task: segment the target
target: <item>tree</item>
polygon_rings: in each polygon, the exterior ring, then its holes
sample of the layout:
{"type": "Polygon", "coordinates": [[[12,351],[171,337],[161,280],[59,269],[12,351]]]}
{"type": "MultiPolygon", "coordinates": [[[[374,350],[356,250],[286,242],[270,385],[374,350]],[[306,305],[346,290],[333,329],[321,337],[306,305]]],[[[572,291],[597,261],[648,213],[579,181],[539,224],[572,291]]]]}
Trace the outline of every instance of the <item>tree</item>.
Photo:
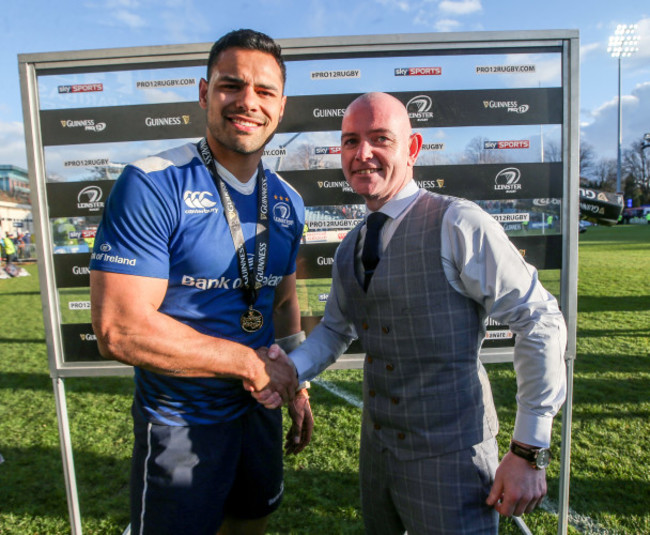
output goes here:
{"type": "MultiPolygon", "coordinates": [[[[581,141],[579,153],[579,162],[581,183],[585,182],[589,185],[599,188],[601,184],[606,184],[609,173],[609,162],[605,164],[597,158],[595,150],[592,145],[581,141]]],[[[551,142],[551,148],[557,151],[557,146],[551,142]]]]}
{"type": "Polygon", "coordinates": [[[624,150],[622,157],[622,170],[630,183],[630,197],[634,199],[638,198],[641,205],[650,202],[650,166],[644,150],[642,141],[632,142],[629,149],[624,150]]]}
{"type": "Polygon", "coordinates": [[[554,141],[547,141],[544,146],[544,162],[558,162],[562,161],[562,150],[560,145],[554,141]]]}
{"type": "Polygon", "coordinates": [[[579,155],[580,165],[580,176],[589,176],[593,168],[598,165],[598,161],[593,146],[585,142],[581,142],[580,145],[579,155]]]}
{"type": "Polygon", "coordinates": [[[640,189],[635,182],[633,175],[628,175],[623,182],[623,194],[625,199],[632,199],[632,204],[631,202],[632,207],[637,207],[644,204],[643,199],[642,193],[640,189]]]}
{"type": "Polygon", "coordinates": [[[339,158],[336,156],[316,154],[315,145],[306,142],[299,145],[291,151],[283,158],[280,166],[280,170],[293,170],[312,169],[335,168],[340,168],[339,158]]]}
{"type": "MultiPolygon", "coordinates": [[[[589,176],[591,171],[597,164],[596,154],[594,148],[589,144],[581,141],[579,154],[580,168],[580,177],[589,176]]],[[[544,148],[544,162],[558,162],[562,161],[563,154],[561,145],[555,141],[551,140],[545,143],[544,148]]]]}
{"type": "Polygon", "coordinates": [[[616,190],[617,172],[617,160],[602,158],[593,163],[590,169],[590,185],[596,188],[606,191],[615,192],[616,190]]]}
{"type": "Polygon", "coordinates": [[[504,157],[500,154],[498,150],[485,149],[485,143],[489,139],[482,137],[474,137],[467,145],[462,159],[463,163],[474,164],[504,163],[504,157]]]}

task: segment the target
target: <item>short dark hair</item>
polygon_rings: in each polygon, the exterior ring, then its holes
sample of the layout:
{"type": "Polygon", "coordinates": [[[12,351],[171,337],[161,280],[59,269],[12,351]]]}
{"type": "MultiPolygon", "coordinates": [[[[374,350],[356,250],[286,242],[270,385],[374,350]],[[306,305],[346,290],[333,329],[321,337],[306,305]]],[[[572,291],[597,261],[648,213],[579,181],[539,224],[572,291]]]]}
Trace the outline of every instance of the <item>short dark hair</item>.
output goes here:
{"type": "Polygon", "coordinates": [[[241,48],[251,50],[257,50],[272,55],[280,68],[282,76],[283,84],[286,84],[286,67],[281,55],[281,47],[270,37],[263,33],[248,29],[240,29],[229,32],[216,41],[212,47],[209,56],[207,66],[207,80],[210,81],[213,65],[217,62],[219,54],[225,50],[231,48],[241,48]]]}

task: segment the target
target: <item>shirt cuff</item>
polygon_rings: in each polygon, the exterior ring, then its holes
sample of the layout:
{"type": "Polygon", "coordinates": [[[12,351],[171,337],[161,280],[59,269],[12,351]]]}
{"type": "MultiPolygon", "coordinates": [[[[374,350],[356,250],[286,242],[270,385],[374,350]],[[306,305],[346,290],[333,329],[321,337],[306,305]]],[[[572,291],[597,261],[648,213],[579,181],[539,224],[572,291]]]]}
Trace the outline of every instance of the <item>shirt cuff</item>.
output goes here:
{"type": "Polygon", "coordinates": [[[347,349],[353,338],[336,332],[330,329],[321,321],[310,333],[305,342],[289,354],[289,358],[292,360],[296,368],[299,382],[312,379],[329,366],[347,349]]]}
{"type": "Polygon", "coordinates": [[[517,412],[513,434],[512,438],[521,443],[536,447],[542,447],[546,448],[550,447],[552,429],[553,417],[550,416],[546,417],[527,413],[520,408],[517,412]]]}
{"type": "Polygon", "coordinates": [[[279,345],[287,354],[297,348],[301,343],[305,341],[306,337],[304,330],[297,333],[284,337],[276,339],[275,343],[279,345]]]}
{"type": "MultiPolygon", "coordinates": [[[[315,362],[310,354],[302,349],[299,348],[291,353],[289,357],[293,362],[295,367],[299,382],[303,382],[312,380],[322,371],[320,366],[315,362]]],[[[324,366],[327,367],[329,363],[324,366]]]]}

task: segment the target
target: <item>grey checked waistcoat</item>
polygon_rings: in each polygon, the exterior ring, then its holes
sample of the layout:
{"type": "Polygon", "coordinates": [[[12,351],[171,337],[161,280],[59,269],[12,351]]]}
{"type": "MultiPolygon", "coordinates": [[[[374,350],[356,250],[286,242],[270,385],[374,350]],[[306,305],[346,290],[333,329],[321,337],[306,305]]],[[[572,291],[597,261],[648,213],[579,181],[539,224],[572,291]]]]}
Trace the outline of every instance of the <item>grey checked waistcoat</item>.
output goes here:
{"type": "Polygon", "coordinates": [[[369,443],[381,448],[389,448],[398,459],[407,460],[434,456],[469,447],[496,435],[498,423],[487,375],[479,360],[481,314],[476,303],[458,293],[447,281],[441,261],[441,224],[444,213],[453,199],[422,191],[419,198],[398,226],[379,263],[366,294],[355,275],[354,255],[360,227],[355,228],[342,243],[337,254],[337,266],[347,303],[347,316],[353,323],[367,356],[364,365],[364,399],[363,432],[369,443]]]}

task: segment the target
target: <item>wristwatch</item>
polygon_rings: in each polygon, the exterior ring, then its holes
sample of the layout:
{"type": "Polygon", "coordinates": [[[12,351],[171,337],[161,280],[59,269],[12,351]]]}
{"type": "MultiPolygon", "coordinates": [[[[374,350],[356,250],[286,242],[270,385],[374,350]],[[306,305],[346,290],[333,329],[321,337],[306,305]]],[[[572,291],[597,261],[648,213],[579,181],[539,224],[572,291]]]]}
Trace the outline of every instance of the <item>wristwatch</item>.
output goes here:
{"type": "Polygon", "coordinates": [[[510,447],[510,451],[516,455],[524,459],[534,468],[538,470],[541,470],[545,468],[549,465],[551,456],[549,448],[524,447],[514,442],[511,442],[510,447]]]}

